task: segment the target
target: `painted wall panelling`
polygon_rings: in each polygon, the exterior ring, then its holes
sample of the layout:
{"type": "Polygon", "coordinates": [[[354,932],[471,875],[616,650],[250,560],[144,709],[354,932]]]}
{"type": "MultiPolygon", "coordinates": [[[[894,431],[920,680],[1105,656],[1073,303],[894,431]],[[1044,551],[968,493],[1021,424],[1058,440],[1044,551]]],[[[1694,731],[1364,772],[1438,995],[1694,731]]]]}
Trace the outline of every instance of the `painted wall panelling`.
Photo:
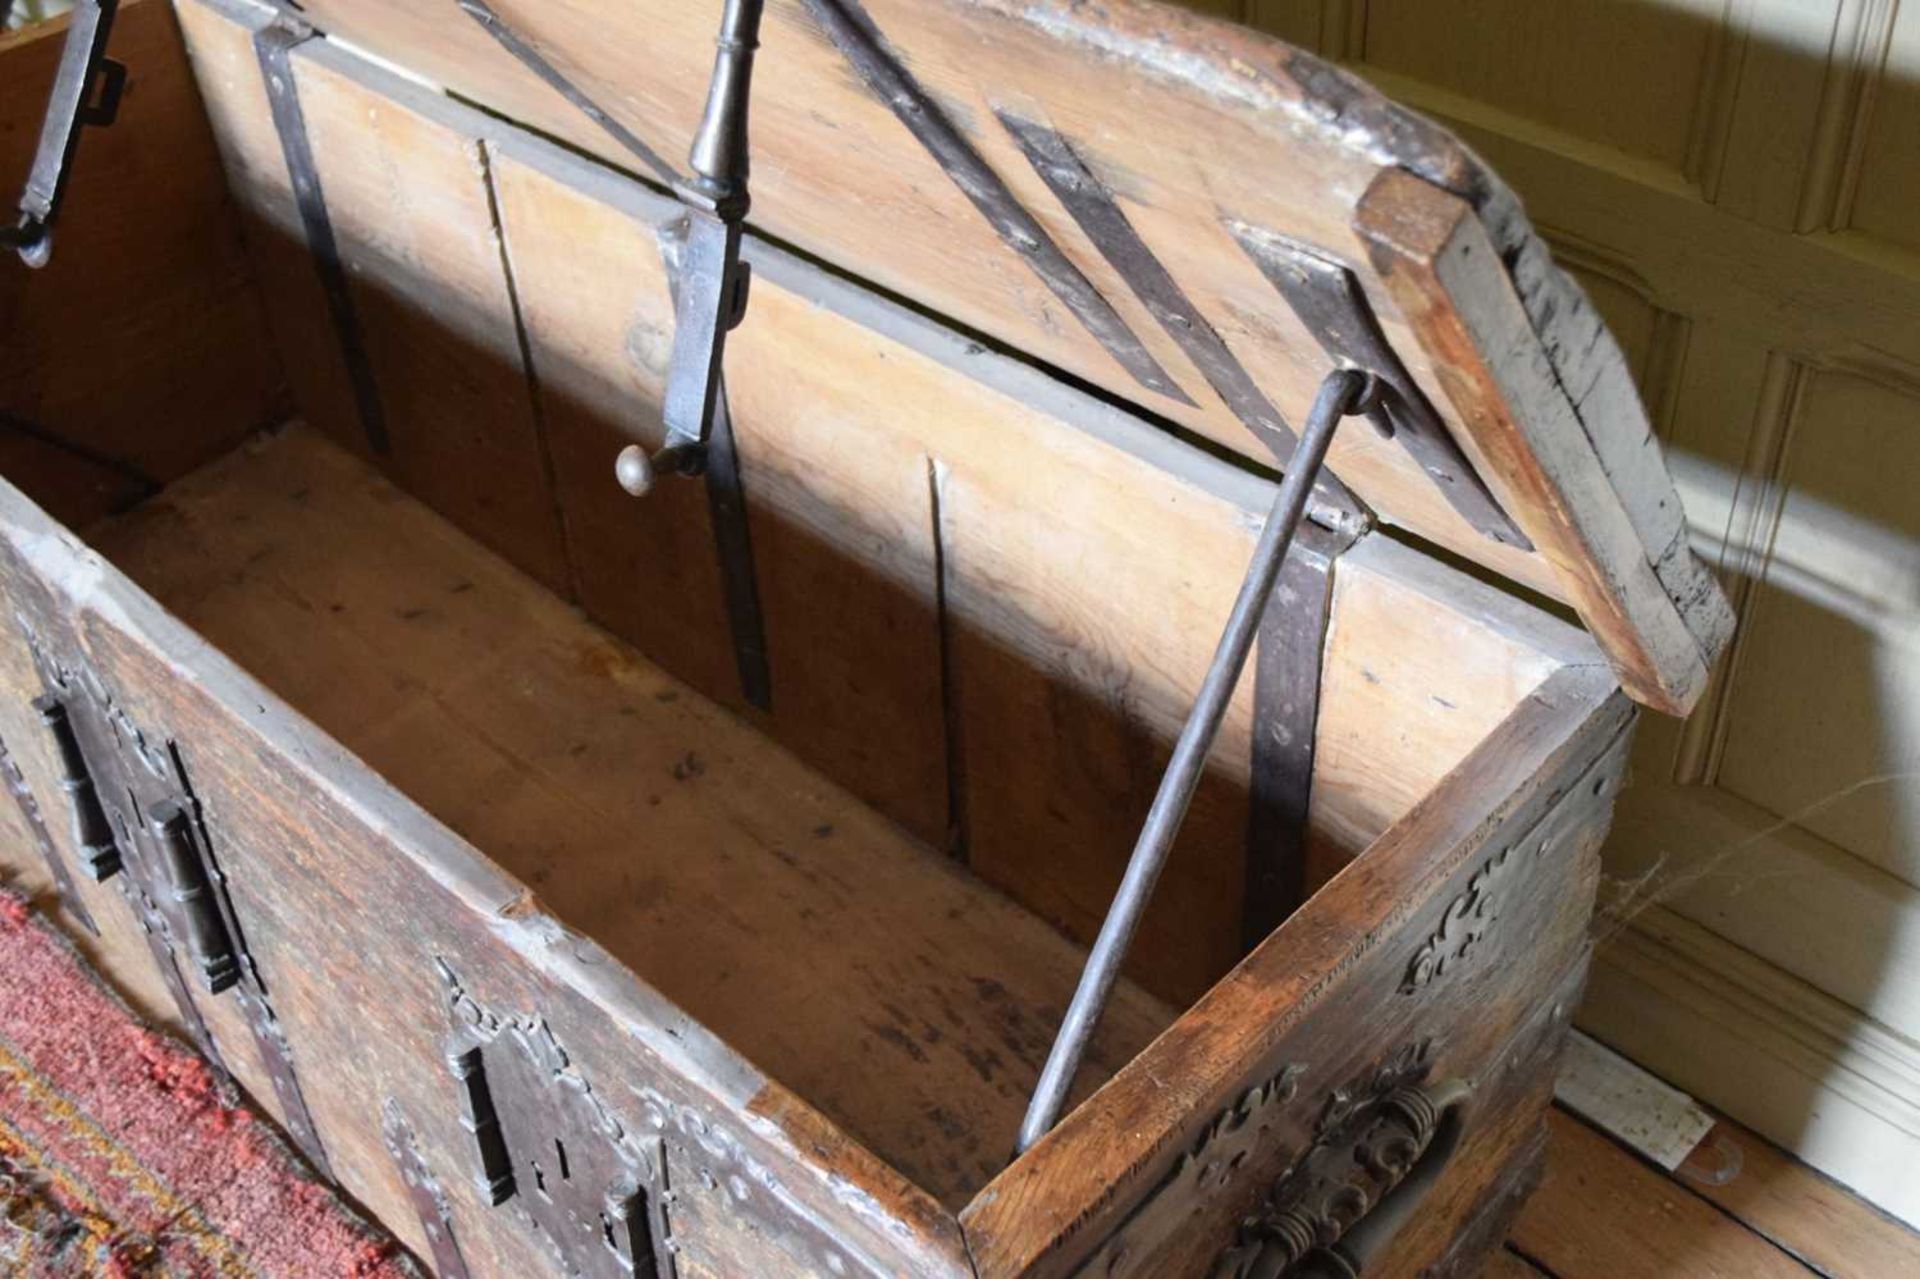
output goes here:
{"type": "Polygon", "coordinates": [[[1664,435],[1698,542],[1721,568],[1743,628],[1703,707],[1684,725],[1648,717],[1607,859],[1615,906],[1584,1017],[1590,1030],[1912,1221],[1920,1221],[1920,1038],[1920,499],[1920,3],[1907,0],[1247,0],[1209,6],[1320,52],[1455,128],[1503,173],[1621,337],[1664,435]]]}

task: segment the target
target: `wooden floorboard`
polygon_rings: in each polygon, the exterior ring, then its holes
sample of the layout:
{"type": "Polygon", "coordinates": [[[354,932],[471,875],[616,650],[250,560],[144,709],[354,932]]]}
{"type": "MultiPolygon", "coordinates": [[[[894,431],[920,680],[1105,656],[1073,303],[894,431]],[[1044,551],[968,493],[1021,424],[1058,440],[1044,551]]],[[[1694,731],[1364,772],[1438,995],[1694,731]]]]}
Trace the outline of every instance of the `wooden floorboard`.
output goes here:
{"type": "Polygon", "coordinates": [[[1675,1173],[1669,1174],[1565,1110],[1554,1110],[1546,1178],[1514,1228],[1507,1248],[1490,1262],[1481,1279],[1806,1279],[1884,1279],[1920,1274],[1920,1237],[1757,1136],[1723,1118],[1675,1173]]]}
{"type": "MultiPolygon", "coordinates": [[[[1046,924],[873,813],[746,724],[672,679],[334,444],[304,426],[257,441],[170,487],[164,496],[93,530],[89,540],[163,603],[407,795],[537,892],[546,906],[899,1169],[957,1209],[1001,1167],[1085,955],[1046,924]]],[[[1121,981],[1079,1085],[1089,1091],[1135,1055],[1172,1020],[1173,1010],[1121,981]]]]}
{"type": "Polygon", "coordinates": [[[1826,1276],[1920,1276],[1920,1236],[1760,1137],[1722,1118],[1676,1173],[1680,1182],[1826,1276]]]}

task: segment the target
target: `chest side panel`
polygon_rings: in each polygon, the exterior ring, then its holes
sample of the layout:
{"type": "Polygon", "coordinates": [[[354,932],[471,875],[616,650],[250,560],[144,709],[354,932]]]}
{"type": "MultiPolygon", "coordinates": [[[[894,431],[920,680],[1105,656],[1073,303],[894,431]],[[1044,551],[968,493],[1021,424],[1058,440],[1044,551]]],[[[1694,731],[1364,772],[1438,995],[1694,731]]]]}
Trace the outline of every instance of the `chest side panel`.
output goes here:
{"type": "Polygon", "coordinates": [[[1551,1061],[1585,965],[1598,853],[1623,765],[1629,716],[1623,698],[1593,687],[1591,668],[1556,675],[1430,797],[1320,893],[1091,1102],[987,1188],[962,1215],[982,1275],[1240,1275],[1263,1272],[1277,1248],[1334,1242],[1404,1178],[1384,1156],[1356,1170],[1345,1150],[1389,1141],[1394,1098],[1409,1089],[1454,1106],[1448,1156],[1419,1200],[1414,1226],[1380,1243],[1399,1275],[1435,1258],[1534,1138],[1550,1089],[1551,1061]]]}

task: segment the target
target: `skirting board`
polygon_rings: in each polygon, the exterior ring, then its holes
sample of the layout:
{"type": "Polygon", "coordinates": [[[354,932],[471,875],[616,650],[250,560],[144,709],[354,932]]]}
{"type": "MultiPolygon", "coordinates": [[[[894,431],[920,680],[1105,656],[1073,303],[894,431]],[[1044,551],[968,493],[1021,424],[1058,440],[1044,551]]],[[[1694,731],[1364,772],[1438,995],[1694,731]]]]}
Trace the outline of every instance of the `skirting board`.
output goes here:
{"type": "Polygon", "coordinates": [[[1601,944],[1578,1025],[1599,1040],[1768,1138],[1888,1213],[1920,1228],[1920,1046],[1672,912],[1655,906],[1601,944]]]}

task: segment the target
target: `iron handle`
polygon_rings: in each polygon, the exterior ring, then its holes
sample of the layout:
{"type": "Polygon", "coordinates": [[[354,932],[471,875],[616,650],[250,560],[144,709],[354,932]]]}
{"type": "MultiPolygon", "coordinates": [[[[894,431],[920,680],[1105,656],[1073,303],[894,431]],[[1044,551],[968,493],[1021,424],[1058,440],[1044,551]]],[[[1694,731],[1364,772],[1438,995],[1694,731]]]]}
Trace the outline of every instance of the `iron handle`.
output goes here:
{"type": "Polygon", "coordinates": [[[1414,1218],[1458,1148],[1471,1089],[1464,1080],[1454,1079],[1422,1088],[1403,1088],[1385,1100],[1379,1124],[1352,1153],[1356,1182],[1363,1170],[1378,1178],[1384,1169],[1389,1186],[1369,1203],[1357,1188],[1348,1203],[1359,1211],[1351,1220],[1292,1209],[1271,1222],[1269,1241],[1246,1274],[1248,1279],[1361,1279],[1369,1266],[1381,1257],[1402,1228],[1414,1218]]]}
{"type": "Polygon", "coordinates": [[[199,969],[209,994],[218,994],[234,986],[241,977],[239,959],[220,908],[217,885],[213,881],[193,837],[191,813],[177,800],[167,799],[155,805],[147,816],[150,833],[160,852],[161,867],[189,950],[199,969]]]}
{"type": "Polygon", "coordinates": [[[59,770],[59,787],[67,798],[72,840],[83,861],[85,872],[96,882],[102,882],[122,870],[122,856],[89,763],[65,703],[50,694],[35,699],[31,705],[53,739],[59,770]]]}

